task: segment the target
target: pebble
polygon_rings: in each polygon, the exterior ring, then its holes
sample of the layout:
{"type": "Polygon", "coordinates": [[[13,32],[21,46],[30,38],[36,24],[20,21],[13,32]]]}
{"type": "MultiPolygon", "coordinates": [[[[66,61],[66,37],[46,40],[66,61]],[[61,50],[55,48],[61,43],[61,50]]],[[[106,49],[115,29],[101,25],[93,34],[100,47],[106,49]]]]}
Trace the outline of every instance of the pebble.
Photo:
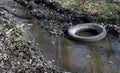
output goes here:
{"type": "Polygon", "coordinates": [[[91,58],[91,55],[86,55],[87,58],[91,58]]]}
{"type": "Polygon", "coordinates": [[[114,62],[112,61],[108,61],[109,64],[112,64],[114,62]]]}
{"type": "Polygon", "coordinates": [[[27,24],[28,26],[32,26],[34,24],[27,24]]]}
{"type": "Polygon", "coordinates": [[[14,11],[17,10],[13,8],[12,10],[14,11]]]}
{"type": "Polygon", "coordinates": [[[54,41],[50,42],[54,45],[57,43],[54,41]]]}

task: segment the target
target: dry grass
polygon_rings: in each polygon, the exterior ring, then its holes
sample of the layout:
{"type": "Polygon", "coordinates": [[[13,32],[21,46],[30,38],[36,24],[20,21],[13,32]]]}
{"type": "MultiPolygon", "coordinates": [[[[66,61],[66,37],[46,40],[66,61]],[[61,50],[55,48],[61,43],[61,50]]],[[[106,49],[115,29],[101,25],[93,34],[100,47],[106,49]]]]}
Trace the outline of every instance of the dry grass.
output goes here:
{"type": "Polygon", "coordinates": [[[93,15],[91,14],[95,14],[99,17],[98,18],[106,20],[106,19],[110,19],[111,18],[119,22],[116,23],[119,23],[120,19],[120,0],[55,0],[60,3],[64,6],[67,7],[71,7],[75,9],[85,13],[89,14],[93,15]]]}
{"type": "Polygon", "coordinates": [[[114,0],[116,1],[112,0],[114,1],[110,0],[112,1],[108,0],[85,0],[87,1],[83,0],[55,0],[57,1],[63,5],[65,6],[69,6],[74,8],[80,10],[86,11],[90,13],[103,13],[107,11],[108,12],[120,11],[120,7],[119,0],[114,0]]]}

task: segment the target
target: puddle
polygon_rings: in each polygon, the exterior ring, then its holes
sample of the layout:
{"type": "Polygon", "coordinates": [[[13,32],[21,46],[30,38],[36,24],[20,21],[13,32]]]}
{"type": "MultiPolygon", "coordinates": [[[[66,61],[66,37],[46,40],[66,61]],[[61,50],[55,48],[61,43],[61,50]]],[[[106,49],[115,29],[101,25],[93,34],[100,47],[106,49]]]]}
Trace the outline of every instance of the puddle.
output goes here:
{"type": "Polygon", "coordinates": [[[33,23],[33,24],[29,30],[30,31],[26,31],[26,34],[30,33],[32,36],[30,37],[34,38],[33,40],[40,45],[40,49],[42,50],[44,56],[47,60],[51,60],[55,62],[53,63],[69,71],[76,73],[76,72],[80,73],[119,73],[120,71],[119,66],[120,68],[120,39],[118,38],[112,37],[112,36],[108,34],[103,40],[95,42],[77,42],[67,39],[63,37],[48,34],[46,31],[46,30],[40,28],[40,24],[37,23],[37,21],[29,22],[29,23],[33,23]]]}
{"type": "MultiPolygon", "coordinates": [[[[34,24],[30,26],[25,28],[25,32],[24,36],[28,39],[32,41],[34,41],[39,44],[39,49],[41,49],[44,56],[47,60],[52,60],[54,64],[55,64],[65,69],[74,73],[120,73],[120,40],[119,38],[115,38],[108,34],[103,40],[95,42],[76,42],[72,40],[67,39],[63,37],[52,35],[48,34],[46,30],[45,29],[41,29],[40,25],[37,20],[33,19],[28,19],[30,20],[25,20],[26,23],[32,24],[34,24]]],[[[22,12],[26,12],[24,9],[22,12]]]]}

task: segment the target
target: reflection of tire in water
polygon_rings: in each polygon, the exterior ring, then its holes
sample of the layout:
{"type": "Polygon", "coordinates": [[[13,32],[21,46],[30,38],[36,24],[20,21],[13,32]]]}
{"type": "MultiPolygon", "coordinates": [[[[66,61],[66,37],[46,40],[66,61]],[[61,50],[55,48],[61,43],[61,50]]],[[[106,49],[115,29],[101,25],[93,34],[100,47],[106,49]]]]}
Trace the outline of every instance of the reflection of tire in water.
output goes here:
{"type": "Polygon", "coordinates": [[[100,24],[92,23],[87,23],[85,24],[79,24],[75,26],[71,27],[68,29],[68,33],[72,39],[86,41],[97,41],[103,39],[106,35],[106,29],[102,26],[100,24]],[[97,35],[89,36],[80,36],[76,34],[79,30],[79,32],[84,30],[95,30],[99,33],[97,35]]]}

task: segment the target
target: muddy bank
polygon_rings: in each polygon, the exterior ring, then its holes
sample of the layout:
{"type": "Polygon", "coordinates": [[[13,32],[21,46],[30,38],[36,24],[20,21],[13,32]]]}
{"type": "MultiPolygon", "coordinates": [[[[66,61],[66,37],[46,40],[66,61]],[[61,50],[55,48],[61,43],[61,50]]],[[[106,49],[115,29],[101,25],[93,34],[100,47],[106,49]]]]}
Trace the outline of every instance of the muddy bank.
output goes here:
{"type": "Polygon", "coordinates": [[[39,19],[45,19],[49,21],[50,20],[52,20],[57,21],[63,23],[61,22],[65,23],[69,23],[70,22],[74,24],[79,23],[85,23],[86,22],[87,23],[92,21],[90,17],[87,15],[87,16],[83,14],[81,14],[77,11],[73,9],[67,8],[62,7],[59,3],[55,2],[50,2],[46,0],[44,1],[37,0],[29,1],[25,2],[25,1],[14,0],[20,3],[22,5],[26,7],[30,10],[33,15],[39,19]]]}
{"type": "MultiPolygon", "coordinates": [[[[79,23],[83,23],[96,22],[100,23],[106,27],[109,31],[109,32],[115,36],[119,37],[120,33],[120,28],[119,24],[116,24],[116,21],[112,20],[105,21],[101,20],[103,21],[95,19],[94,18],[94,13],[93,15],[84,13],[83,12],[79,12],[75,10],[76,9],[62,7],[59,3],[53,1],[45,0],[30,0],[26,1],[18,0],[14,0],[17,2],[29,9],[32,15],[36,17],[40,22],[41,26],[47,30],[52,34],[64,35],[66,34],[64,34],[67,29],[71,26],[75,25],[79,23]]],[[[117,23],[119,23],[118,21],[117,23]]]]}
{"type": "MultiPolygon", "coordinates": [[[[24,23],[18,20],[15,16],[10,13],[8,12],[10,11],[4,10],[4,9],[0,7],[0,72],[3,73],[45,73],[43,72],[52,73],[50,72],[58,73],[62,72],[61,69],[52,64],[52,62],[50,61],[46,61],[46,60],[43,56],[40,49],[38,49],[37,45],[36,45],[24,38],[23,33],[24,33],[23,26],[24,28],[24,23]]],[[[7,1],[10,3],[13,3],[11,2],[7,1]]],[[[4,2],[6,3],[6,1],[3,1],[4,2]]],[[[8,5],[7,5],[5,6],[10,6],[8,5]]],[[[1,2],[2,4],[2,0],[1,2]]]]}
{"type": "Polygon", "coordinates": [[[48,30],[49,33],[57,35],[64,35],[64,31],[66,31],[68,27],[72,25],[77,23],[81,23],[90,22],[91,20],[87,17],[85,16],[87,15],[82,15],[80,16],[78,12],[68,9],[66,9],[62,8],[59,4],[58,7],[60,7],[60,9],[58,8],[57,12],[56,10],[57,8],[56,5],[58,4],[52,3],[41,2],[37,4],[33,1],[29,2],[24,1],[14,0],[16,1],[22,5],[28,8],[33,16],[34,16],[38,19],[40,23],[38,24],[42,24],[40,26],[47,30],[48,30]],[[51,9],[53,8],[55,7],[55,9],[51,9]],[[80,18],[83,17],[82,19],[80,18]],[[50,7],[51,6],[53,7],[50,7]]]}

